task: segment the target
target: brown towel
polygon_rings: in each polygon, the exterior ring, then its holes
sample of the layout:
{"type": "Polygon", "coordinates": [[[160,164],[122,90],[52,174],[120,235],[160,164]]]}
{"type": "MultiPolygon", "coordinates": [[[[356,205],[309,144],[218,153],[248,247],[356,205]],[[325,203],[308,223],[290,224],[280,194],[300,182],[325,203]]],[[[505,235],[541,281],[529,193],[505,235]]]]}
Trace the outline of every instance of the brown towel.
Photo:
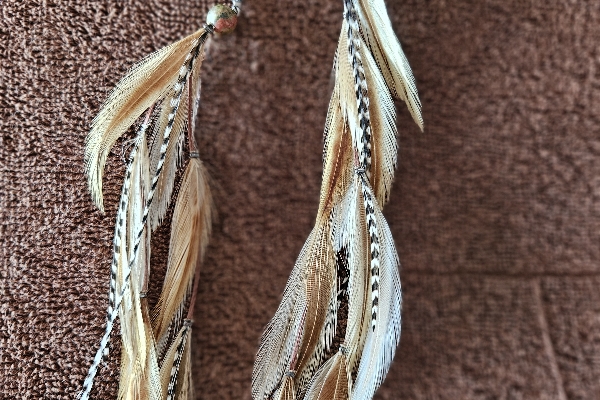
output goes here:
{"type": "MultiPolygon", "coordinates": [[[[535,0],[388,1],[388,11],[415,74],[424,107],[425,134],[419,133],[403,104],[399,104],[400,162],[391,199],[385,210],[401,258],[404,295],[403,336],[394,364],[377,399],[600,399],[600,51],[600,8],[595,1],[568,2],[535,0]]],[[[113,223],[123,170],[120,142],[110,155],[105,182],[106,216],[92,206],[83,174],[83,142],[92,119],[111,87],[137,59],[197,29],[203,23],[208,1],[37,1],[3,0],[0,11],[0,398],[35,399],[72,399],[80,387],[104,328],[113,223]]],[[[201,155],[211,175],[219,217],[202,271],[193,341],[197,397],[204,399],[249,399],[252,364],[262,329],[277,307],[286,280],[316,214],[321,168],[322,133],[330,89],[330,70],[341,21],[342,1],[285,1],[247,0],[235,34],[213,39],[203,69],[203,97],[198,128],[201,155]]],[[[115,334],[109,363],[101,369],[92,398],[115,399],[118,377],[119,337],[115,334]]],[[[153,254],[158,266],[164,253],[153,254]]]]}

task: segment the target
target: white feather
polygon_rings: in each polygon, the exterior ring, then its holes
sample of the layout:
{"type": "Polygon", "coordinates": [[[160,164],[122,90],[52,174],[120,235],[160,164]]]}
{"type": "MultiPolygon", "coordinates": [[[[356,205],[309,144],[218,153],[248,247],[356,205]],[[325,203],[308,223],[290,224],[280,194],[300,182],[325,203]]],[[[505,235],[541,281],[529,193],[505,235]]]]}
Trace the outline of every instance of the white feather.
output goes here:
{"type": "Polygon", "coordinates": [[[421,113],[421,104],[419,99],[414,76],[398,39],[394,32],[383,0],[354,0],[356,9],[360,17],[362,32],[366,39],[367,44],[384,75],[387,84],[395,96],[405,102],[415,122],[423,130],[423,121],[421,113]]]}
{"type": "Polygon", "coordinates": [[[376,208],[376,215],[379,223],[378,227],[381,244],[380,285],[379,295],[380,303],[378,321],[375,331],[369,330],[365,343],[351,400],[364,400],[371,399],[383,380],[389,369],[400,339],[401,315],[401,290],[399,272],[399,263],[391,232],[380,210],[376,208]]]}

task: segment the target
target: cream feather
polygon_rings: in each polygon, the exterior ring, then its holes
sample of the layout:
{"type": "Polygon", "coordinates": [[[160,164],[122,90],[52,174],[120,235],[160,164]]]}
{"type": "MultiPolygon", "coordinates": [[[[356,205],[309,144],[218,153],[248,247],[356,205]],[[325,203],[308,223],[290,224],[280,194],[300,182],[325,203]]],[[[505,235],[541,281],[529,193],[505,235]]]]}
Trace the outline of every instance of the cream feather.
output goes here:
{"type": "Polygon", "coordinates": [[[361,22],[361,31],[366,40],[367,45],[384,76],[388,87],[392,90],[393,95],[406,103],[415,123],[423,130],[424,126],[421,111],[421,103],[419,99],[414,76],[398,39],[394,32],[383,0],[354,0],[355,6],[361,22]]]}
{"type": "Polygon", "coordinates": [[[376,210],[379,226],[382,252],[381,257],[380,288],[380,302],[378,320],[378,324],[374,330],[369,330],[365,342],[356,379],[354,393],[352,399],[371,399],[388,372],[400,339],[401,315],[401,290],[399,272],[399,263],[391,232],[380,210],[376,210]]]}

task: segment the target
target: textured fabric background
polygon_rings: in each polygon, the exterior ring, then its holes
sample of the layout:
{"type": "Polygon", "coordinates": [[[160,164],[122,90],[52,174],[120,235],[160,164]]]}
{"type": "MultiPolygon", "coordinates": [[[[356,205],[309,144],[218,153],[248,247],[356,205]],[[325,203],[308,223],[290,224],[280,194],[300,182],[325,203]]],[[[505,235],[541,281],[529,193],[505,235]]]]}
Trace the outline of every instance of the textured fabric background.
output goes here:
{"type": "MultiPolygon", "coordinates": [[[[596,1],[542,0],[388,0],[389,14],[414,71],[424,108],[425,134],[418,132],[403,104],[399,104],[400,162],[391,199],[385,211],[401,257],[404,294],[403,333],[396,359],[377,399],[600,399],[600,67],[600,3],[596,1]]],[[[106,0],[90,2],[53,0],[3,0],[0,11],[0,399],[72,399],[80,387],[103,330],[113,223],[123,166],[119,144],[111,154],[105,181],[107,215],[101,215],[91,204],[83,174],[83,144],[90,122],[110,89],[135,60],[199,28],[209,4],[204,0],[106,0]]],[[[275,311],[291,268],[316,215],[321,168],[322,131],[330,92],[330,71],[341,20],[341,1],[247,0],[236,33],[212,40],[204,66],[203,101],[198,132],[202,157],[212,175],[218,218],[202,274],[193,337],[197,397],[203,399],[249,399],[251,369],[261,330],[275,311]]],[[[116,349],[97,380],[94,399],[115,398],[119,358],[116,349]]],[[[154,257],[159,270],[166,246],[164,229],[154,242],[163,248],[154,257]]]]}

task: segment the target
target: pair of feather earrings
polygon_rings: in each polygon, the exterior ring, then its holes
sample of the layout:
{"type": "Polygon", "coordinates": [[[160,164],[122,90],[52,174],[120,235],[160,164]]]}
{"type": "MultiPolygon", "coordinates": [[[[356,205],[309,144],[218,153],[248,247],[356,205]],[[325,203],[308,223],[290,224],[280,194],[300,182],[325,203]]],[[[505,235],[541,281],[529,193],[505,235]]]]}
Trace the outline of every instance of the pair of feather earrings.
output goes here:
{"type": "MultiPolygon", "coordinates": [[[[252,396],[256,399],[371,399],[385,377],[399,341],[401,296],[397,256],[390,230],[380,210],[389,197],[397,156],[394,97],[404,100],[418,125],[422,128],[419,102],[412,73],[391,26],[383,0],[344,0],[344,18],[334,65],[336,81],[326,121],[323,182],[316,225],[303,248],[285,290],[282,303],[263,334],[252,378],[252,396]]],[[[155,53],[138,63],[119,83],[96,118],[86,144],[86,170],[93,199],[102,210],[102,173],[108,152],[117,140],[146,109],[146,120],[141,124],[127,170],[116,221],[107,328],[80,396],[88,398],[98,366],[102,360],[115,319],[120,316],[123,344],[119,398],[184,399],[193,398],[188,341],[192,311],[181,321],[186,304],[193,306],[190,287],[198,282],[192,272],[204,248],[210,228],[209,192],[193,139],[193,123],[199,97],[199,68],[204,44],[211,31],[227,31],[233,28],[240,4],[234,3],[232,7],[218,6],[208,14],[209,24],[194,34],[155,53]],[[150,234],[160,223],[172,199],[175,173],[181,165],[186,128],[188,132],[189,160],[175,204],[168,269],[160,299],[151,319],[145,297],[149,276],[150,234]],[[152,135],[146,135],[151,120],[154,126],[152,135]]]]}
{"type": "Polygon", "coordinates": [[[334,64],[335,84],[329,107],[325,130],[323,178],[319,208],[315,225],[302,250],[286,286],[281,304],[263,334],[252,377],[252,395],[255,400],[318,400],[371,399],[387,374],[400,337],[401,307],[401,293],[398,258],[391,233],[381,210],[389,195],[397,159],[397,149],[394,98],[404,100],[416,122],[422,130],[421,108],[411,70],[391,26],[383,0],[344,0],[344,17],[334,64]]]}
{"type": "Polygon", "coordinates": [[[193,393],[189,338],[191,333],[194,299],[198,283],[198,260],[202,258],[211,228],[211,199],[205,170],[201,163],[193,133],[200,96],[200,69],[204,56],[204,45],[212,32],[227,33],[235,29],[241,2],[234,0],[231,6],[218,4],[209,11],[206,24],[195,33],[146,57],[131,68],[112,91],[93,123],[86,141],[85,168],[92,199],[103,212],[102,180],[105,163],[110,150],[145,111],[145,116],[137,132],[127,166],[115,223],[106,330],[78,398],[88,400],[99,365],[108,354],[108,343],[116,317],[120,320],[122,345],[118,399],[193,399],[193,393]],[[146,298],[150,276],[151,235],[161,223],[173,200],[174,202],[167,269],[158,303],[151,312],[146,298]],[[186,164],[177,191],[175,187],[176,174],[186,164]]]}

